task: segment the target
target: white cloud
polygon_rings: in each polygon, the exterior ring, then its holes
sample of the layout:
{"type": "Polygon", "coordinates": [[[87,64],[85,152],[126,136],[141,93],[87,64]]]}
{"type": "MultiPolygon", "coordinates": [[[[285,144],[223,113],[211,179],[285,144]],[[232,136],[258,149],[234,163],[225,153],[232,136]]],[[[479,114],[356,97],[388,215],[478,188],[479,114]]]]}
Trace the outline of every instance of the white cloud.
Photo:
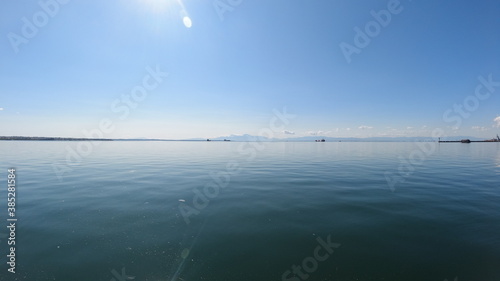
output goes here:
{"type": "Polygon", "coordinates": [[[350,128],[346,128],[347,131],[350,131],[352,129],[350,128]]]}
{"type": "Polygon", "coordinates": [[[313,135],[313,136],[317,135],[317,132],[309,131],[308,133],[309,135],[313,135]]]}
{"type": "Polygon", "coordinates": [[[314,136],[322,135],[327,133],[329,133],[324,131],[318,130],[320,131],[309,131],[308,134],[314,136]]]}
{"type": "Polygon", "coordinates": [[[477,126],[473,126],[472,129],[478,131],[487,131],[488,129],[489,128],[477,126]]]}
{"type": "Polygon", "coordinates": [[[500,128],[500,116],[497,116],[493,121],[497,124],[493,125],[498,128],[500,128]]]}
{"type": "Polygon", "coordinates": [[[283,131],[284,134],[289,135],[295,135],[295,132],[291,131],[288,131],[287,130],[283,131]]]}
{"type": "Polygon", "coordinates": [[[369,129],[373,129],[373,127],[364,125],[360,126],[359,125],[358,129],[365,130],[369,129]]]}
{"type": "Polygon", "coordinates": [[[0,111],[3,111],[4,109],[5,108],[1,108],[0,106],[0,111]]]}

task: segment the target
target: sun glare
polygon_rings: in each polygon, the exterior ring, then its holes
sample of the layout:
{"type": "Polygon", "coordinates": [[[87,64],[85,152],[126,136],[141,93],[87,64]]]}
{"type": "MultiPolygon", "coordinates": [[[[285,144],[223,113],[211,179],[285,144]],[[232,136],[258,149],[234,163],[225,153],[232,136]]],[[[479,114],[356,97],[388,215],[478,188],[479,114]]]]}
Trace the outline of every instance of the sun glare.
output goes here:
{"type": "Polygon", "coordinates": [[[175,10],[180,11],[180,18],[186,28],[192,28],[192,21],[187,12],[182,1],[183,0],[139,0],[142,4],[145,7],[154,13],[164,15],[168,12],[170,14],[175,12],[175,10]]]}
{"type": "Polygon", "coordinates": [[[156,13],[162,13],[166,11],[172,4],[177,4],[176,1],[170,0],[140,0],[143,4],[151,10],[156,13]]]}

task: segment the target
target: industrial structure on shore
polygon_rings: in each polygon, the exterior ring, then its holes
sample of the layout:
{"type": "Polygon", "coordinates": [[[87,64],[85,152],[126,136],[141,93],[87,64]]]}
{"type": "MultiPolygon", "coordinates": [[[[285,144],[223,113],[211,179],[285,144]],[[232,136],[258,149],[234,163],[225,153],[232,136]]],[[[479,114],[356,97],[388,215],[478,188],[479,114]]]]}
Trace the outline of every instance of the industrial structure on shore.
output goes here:
{"type": "Polygon", "coordinates": [[[469,139],[463,139],[459,141],[442,141],[441,142],[440,137],[438,142],[441,143],[464,143],[481,142],[500,142],[500,138],[497,133],[497,135],[496,138],[491,139],[487,140],[477,141],[472,141],[469,139]]]}

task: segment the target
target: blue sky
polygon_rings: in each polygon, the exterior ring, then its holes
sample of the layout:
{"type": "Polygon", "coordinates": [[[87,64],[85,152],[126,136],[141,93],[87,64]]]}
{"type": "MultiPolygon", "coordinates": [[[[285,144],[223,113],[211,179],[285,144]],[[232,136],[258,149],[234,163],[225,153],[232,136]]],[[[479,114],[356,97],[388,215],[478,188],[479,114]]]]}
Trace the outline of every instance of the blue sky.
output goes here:
{"type": "Polygon", "coordinates": [[[174,0],[70,0],[43,0],[39,1],[6,1],[0,12],[0,135],[83,137],[83,131],[96,130],[104,119],[112,122],[113,128],[103,137],[202,138],[241,134],[255,134],[267,127],[275,109],[285,108],[296,116],[285,128],[295,135],[276,132],[275,137],[304,136],[314,134],[337,137],[408,136],[430,136],[433,128],[441,128],[449,135],[467,135],[490,138],[500,132],[500,24],[500,2],[495,0],[473,1],[386,1],[218,0],[214,1],[174,0]],[[147,96],[130,107],[126,117],[111,106],[116,100],[142,86],[150,68],[168,74],[147,91],[147,96]],[[341,47],[342,42],[358,49],[347,58],[341,47]],[[374,18],[372,11],[381,15],[383,25],[374,18]],[[183,17],[191,18],[192,26],[184,24],[183,17]],[[370,40],[367,45],[361,39],[364,35],[370,40]],[[478,77],[490,82],[488,88],[478,77]],[[478,87],[481,99],[475,94],[478,87]]]}

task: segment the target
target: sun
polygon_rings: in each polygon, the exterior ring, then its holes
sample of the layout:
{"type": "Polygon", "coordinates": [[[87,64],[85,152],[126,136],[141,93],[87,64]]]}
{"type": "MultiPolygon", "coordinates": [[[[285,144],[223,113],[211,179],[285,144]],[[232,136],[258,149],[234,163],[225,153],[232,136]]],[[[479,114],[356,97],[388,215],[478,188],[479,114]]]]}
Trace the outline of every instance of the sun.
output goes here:
{"type": "Polygon", "coordinates": [[[147,8],[154,13],[159,14],[164,14],[168,12],[172,13],[176,10],[180,11],[180,17],[183,23],[186,28],[191,28],[193,23],[186,10],[182,0],[139,0],[143,6],[147,8]]]}
{"type": "Polygon", "coordinates": [[[169,9],[174,5],[177,4],[177,0],[140,0],[141,4],[156,13],[163,13],[169,9]]]}

